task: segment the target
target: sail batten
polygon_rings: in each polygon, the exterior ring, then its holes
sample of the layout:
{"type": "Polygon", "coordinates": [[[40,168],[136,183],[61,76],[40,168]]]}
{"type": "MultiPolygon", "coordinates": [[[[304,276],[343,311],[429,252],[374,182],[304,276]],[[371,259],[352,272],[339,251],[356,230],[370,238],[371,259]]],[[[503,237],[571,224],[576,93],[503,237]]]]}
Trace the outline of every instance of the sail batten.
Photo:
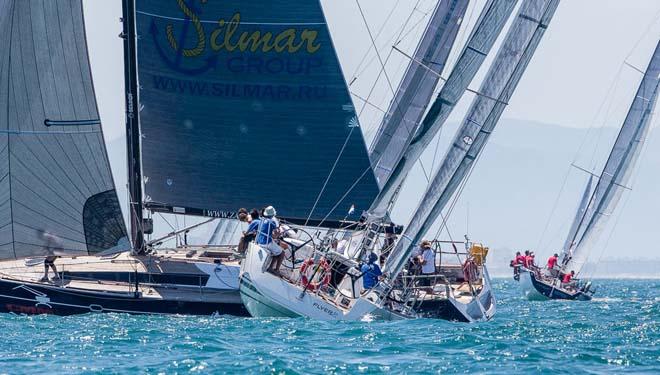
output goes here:
{"type": "Polygon", "coordinates": [[[0,182],[0,259],[42,255],[54,250],[60,253],[91,254],[109,250],[127,248],[125,229],[106,152],[100,123],[97,109],[87,51],[81,0],[1,0],[0,5],[0,30],[6,51],[0,62],[0,182]],[[67,124],[65,130],[57,124],[67,124]]]}
{"type": "Polygon", "coordinates": [[[387,180],[391,171],[415,133],[435,90],[457,36],[461,23],[470,0],[451,0],[439,2],[436,7],[413,56],[408,56],[411,60],[400,84],[380,125],[372,146],[370,157],[372,163],[375,167],[376,178],[381,185],[387,180]]]}
{"type": "Polygon", "coordinates": [[[518,13],[529,17],[541,19],[540,23],[531,23],[526,19],[519,17],[515,19],[482,84],[480,91],[499,99],[494,101],[481,96],[475,98],[461,126],[456,133],[454,140],[428,187],[402,237],[397,244],[386,261],[385,270],[394,275],[399,273],[407,260],[415,244],[419,243],[466,177],[484,148],[490,136],[494,130],[509,100],[513,94],[545,31],[545,26],[551,21],[560,0],[524,0],[518,13]]]}
{"type": "Polygon", "coordinates": [[[385,215],[389,204],[409,172],[443,125],[459,100],[467,89],[469,84],[475,76],[505,25],[515,6],[517,0],[488,0],[466,44],[455,65],[437,97],[423,118],[414,135],[408,143],[405,150],[393,165],[392,170],[386,181],[381,181],[382,187],[381,191],[370,208],[370,212],[378,216],[385,215]]]}
{"type": "Polygon", "coordinates": [[[357,206],[357,213],[347,219],[357,219],[360,212],[367,209],[378,190],[358,120],[319,1],[299,0],[197,2],[165,2],[157,0],[137,0],[138,64],[140,87],[143,174],[145,178],[145,206],[151,210],[196,215],[232,218],[239,207],[276,206],[279,216],[291,219],[340,221],[351,205],[357,206]]]}
{"type": "Polygon", "coordinates": [[[566,253],[562,262],[565,268],[579,270],[586,259],[585,247],[594,245],[608,217],[611,216],[626,187],[639,156],[643,144],[649,130],[654,109],[656,105],[660,80],[660,42],[658,42],[647,68],[614,144],[598,181],[590,197],[588,207],[581,215],[577,230],[572,234],[571,239],[572,248],[566,253]]]}

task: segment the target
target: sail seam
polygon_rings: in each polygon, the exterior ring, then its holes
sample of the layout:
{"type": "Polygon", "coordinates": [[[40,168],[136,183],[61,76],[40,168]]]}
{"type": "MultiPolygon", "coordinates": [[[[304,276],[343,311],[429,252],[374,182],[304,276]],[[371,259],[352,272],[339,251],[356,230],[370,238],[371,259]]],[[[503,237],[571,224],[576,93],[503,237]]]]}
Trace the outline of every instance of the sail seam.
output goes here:
{"type": "MultiPolygon", "coordinates": [[[[76,211],[75,207],[71,206],[66,199],[65,199],[61,196],[54,190],[47,185],[43,184],[43,181],[39,178],[33,173],[31,174],[38,180],[46,187],[54,193],[59,198],[75,211],[76,211]]],[[[26,188],[26,189],[35,194],[35,195],[40,197],[40,195],[29,187],[28,185],[17,178],[14,179],[26,188]]],[[[82,223],[80,220],[68,214],[63,210],[61,210],[62,213],[68,216],[69,216],[75,221],[82,223]]],[[[50,201],[44,199],[45,202],[50,205],[57,209],[57,207],[53,205],[50,201]]]]}
{"type": "MultiPolygon", "coordinates": [[[[7,136],[7,156],[9,180],[8,182],[9,190],[9,205],[10,213],[11,235],[12,240],[11,242],[14,258],[17,258],[15,242],[13,205],[11,166],[11,150],[10,146],[11,140],[7,136]]],[[[9,102],[11,83],[12,61],[12,56],[10,52],[8,59],[7,72],[7,105],[6,118],[7,130],[10,126],[9,121],[10,117],[9,108],[9,102]]],[[[15,15],[16,1],[12,2],[11,15],[11,19],[9,23],[10,30],[9,31],[9,51],[12,51],[13,41],[14,21],[15,15]]],[[[11,90],[14,95],[14,100],[16,100],[14,90],[11,90]]]]}
{"type": "MultiPolygon", "coordinates": [[[[72,134],[68,134],[91,180],[93,180],[93,185],[96,186],[96,190],[90,190],[90,193],[94,193],[102,190],[100,186],[97,178],[95,178],[88,163],[88,158],[84,156],[83,152],[81,150],[81,145],[79,146],[72,134]]],[[[74,89],[72,82],[73,82],[71,75],[72,73],[70,69],[66,69],[66,76],[68,81],[67,90],[71,98],[71,108],[75,118],[78,116],[78,112],[73,91],[74,89]]],[[[55,4],[55,9],[57,14],[58,34],[63,53],[66,54],[64,50],[65,41],[63,35],[64,29],[61,17],[59,4],[55,4]]],[[[86,145],[92,158],[94,158],[94,156],[86,136],[83,136],[86,145]]],[[[94,162],[99,176],[102,175],[98,169],[98,165],[94,162]]],[[[79,62],[77,54],[75,59],[79,62]]],[[[66,64],[66,56],[64,60],[66,64]]],[[[80,84],[84,87],[84,83],[80,84]]],[[[73,24],[71,26],[73,29],[73,24]]]]}
{"type": "MultiPolygon", "coordinates": [[[[85,194],[81,191],[79,187],[60,164],[40,137],[37,137],[39,143],[43,149],[51,158],[59,168],[63,175],[69,179],[71,187],[75,188],[84,198],[85,194]]],[[[37,85],[39,89],[39,93],[43,114],[46,115],[46,110],[41,81],[41,78],[37,71],[35,75],[37,85]]],[[[33,131],[28,131],[18,130],[15,134],[37,134],[56,133],[52,132],[37,133],[40,131],[34,129],[34,124],[36,123],[30,110],[30,115],[33,126],[32,125],[33,131]]],[[[52,173],[51,169],[46,166],[33,150],[31,145],[26,142],[26,148],[33,156],[44,168],[52,173]]],[[[32,52],[36,63],[37,47],[34,38],[34,33],[32,33],[32,52]]],[[[33,25],[31,2],[27,2],[30,9],[28,13],[29,21],[30,25],[33,25]]],[[[64,154],[66,155],[66,151],[62,146],[57,137],[55,137],[57,143],[64,154]]],[[[51,69],[54,71],[52,64],[52,59],[50,59],[51,69]]],[[[60,180],[56,178],[55,180],[62,184],[60,180]]],[[[24,80],[25,78],[25,70],[23,70],[24,80]]],[[[45,15],[45,10],[42,6],[42,9],[45,15]]],[[[66,192],[70,191],[70,189],[65,189],[66,192]]],[[[48,32],[46,27],[46,29],[46,35],[48,32]]],[[[38,64],[34,64],[38,67],[38,64]]]]}
{"type": "MultiPolygon", "coordinates": [[[[83,67],[81,63],[79,48],[78,42],[74,44],[76,50],[75,57],[80,73],[81,87],[85,96],[85,111],[89,117],[90,113],[90,108],[89,103],[90,97],[86,95],[86,85],[84,77],[83,67]]],[[[105,186],[105,175],[100,168],[96,153],[94,152],[88,136],[84,134],[85,141],[90,154],[93,159],[93,164],[101,180],[100,183],[105,186]]],[[[68,2],[70,14],[75,14],[72,6],[73,2],[68,2]]],[[[76,33],[75,20],[71,25],[74,34],[76,33]]],[[[103,190],[103,186],[99,186],[97,181],[97,186],[99,190],[103,190]]],[[[82,12],[79,11],[80,17],[83,17],[82,12]]],[[[73,85],[71,89],[73,97],[73,85]]],[[[87,162],[86,157],[84,162],[87,162]]],[[[97,112],[96,116],[99,116],[97,112]]]]}
{"type": "MultiPolygon", "coordinates": [[[[80,172],[77,168],[73,168],[80,181],[82,182],[81,187],[84,185],[88,193],[82,195],[92,195],[92,190],[83,177],[80,172]]],[[[56,142],[70,165],[75,165],[69,154],[66,149],[62,144],[59,138],[56,137],[56,142]]],[[[53,58],[49,59],[51,67],[53,82],[55,85],[55,68],[53,64],[53,58]]],[[[42,98],[42,103],[44,112],[44,116],[47,112],[45,106],[45,102],[43,99],[43,91],[41,88],[41,82],[40,85],[40,91],[42,98]]],[[[53,37],[49,31],[48,24],[45,28],[45,34],[47,42],[49,37],[53,37]]],[[[56,108],[59,114],[60,118],[62,117],[62,109],[58,100],[56,108]]],[[[44,14],[48,13],[46,8],[42,7],[44,14]]],[[[47,3],[43,2],[44,6],[47,3]]],[[[66,172],[62,169],[65,174],[66,176],[66,172]]],[[[77,184],[72,184],[77,187],[77,184]]],[[[34,125],[34,119],[33,122],[34,125]]]]}

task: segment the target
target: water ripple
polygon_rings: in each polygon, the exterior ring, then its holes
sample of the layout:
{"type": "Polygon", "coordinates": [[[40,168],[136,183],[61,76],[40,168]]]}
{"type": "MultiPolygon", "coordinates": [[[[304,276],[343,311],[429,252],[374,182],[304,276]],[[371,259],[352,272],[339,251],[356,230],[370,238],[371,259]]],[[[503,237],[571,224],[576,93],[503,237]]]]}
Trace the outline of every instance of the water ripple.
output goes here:
{"type": "Polygon", "coordinates": [[[512,372],[660,373],[660,281],[599,281],[599,297],[590,302],[568,302],[564,301],[530,302],[520,299],[515,285],[507,280],[497,280],[498,314],[492,322],[469,325],[433,320],[386,322],[320,322],[302,319],[245,319],[230,317],[146,317],[115,314],[92,314],[70,317],[0,315],[0,373],[69,372],[80,373],[275,373],[299,374],[318,373],[418,373],[439,372],[462,373],[482,372],[508,374],[512,372]]]}

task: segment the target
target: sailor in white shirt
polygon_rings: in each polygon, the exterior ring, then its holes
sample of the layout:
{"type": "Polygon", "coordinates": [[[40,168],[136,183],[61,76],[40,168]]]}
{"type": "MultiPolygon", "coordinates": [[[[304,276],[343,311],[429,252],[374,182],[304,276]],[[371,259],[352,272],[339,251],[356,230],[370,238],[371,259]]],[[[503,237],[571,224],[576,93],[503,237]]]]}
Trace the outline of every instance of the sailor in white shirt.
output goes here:
{"type": "Polygon", "coordinates": [[[431,246],[431,242],[427,240],[423,240],[420,246],[421,252],[418,258],[421,265],[421,269],[423,278],[420,281],[419,286],[431,286],[431,277],[427,277],[436,274],[435,263],[435,253],[431,246]]]}

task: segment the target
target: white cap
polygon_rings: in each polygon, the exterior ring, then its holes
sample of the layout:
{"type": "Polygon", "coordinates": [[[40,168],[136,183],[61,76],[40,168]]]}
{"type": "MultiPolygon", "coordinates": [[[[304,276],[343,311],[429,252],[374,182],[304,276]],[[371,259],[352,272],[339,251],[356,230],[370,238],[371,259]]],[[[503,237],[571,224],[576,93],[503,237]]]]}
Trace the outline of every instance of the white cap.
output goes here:
{"type": "Polygon", "coordinates": [[[272,217],[277,215],[275,208],[273,206],[269,206],[265,208],[263,213],[265,217],[272,217]]]}

